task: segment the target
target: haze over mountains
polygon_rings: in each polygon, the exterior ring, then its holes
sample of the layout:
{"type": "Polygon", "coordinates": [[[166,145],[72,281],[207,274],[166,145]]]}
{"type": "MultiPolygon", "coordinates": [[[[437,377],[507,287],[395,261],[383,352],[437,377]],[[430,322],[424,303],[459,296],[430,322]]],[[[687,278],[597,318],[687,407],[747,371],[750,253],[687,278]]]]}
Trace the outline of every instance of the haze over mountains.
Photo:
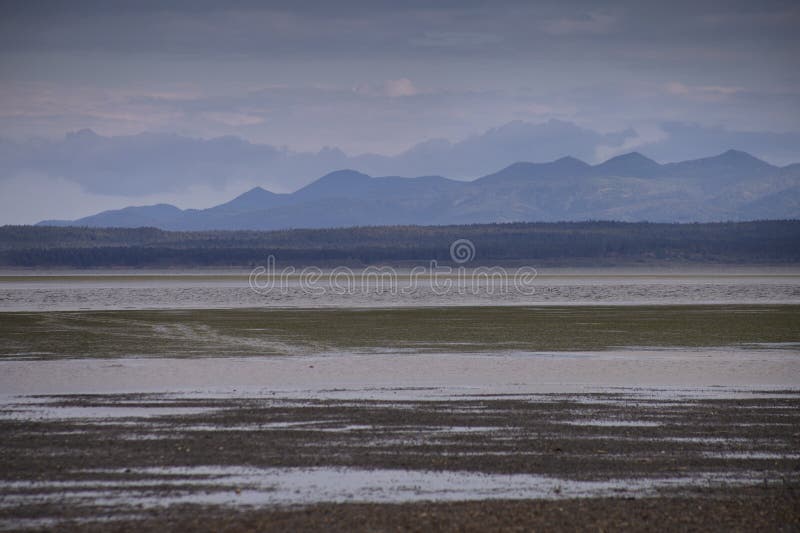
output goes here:
{"type": "Polygon", "coordinates": [[[132,227],[149,226],[173,230],[318,228],[369,225],[422,224],[426,225],[524,221],[608,220],[676,222],[800,218],[800,164],[777,167],[741,151],[730,150],[717,156],[666,164],[660,164],[636,152],[618,156],[596,165],[591,165],[570,156],[546,163],[515,163],[495,173],[470,181],[458,181],[439,176],[405,177],[374,177],[352,170],[335,170],[293,193],[279,194],[257,187],[227,202],[208,209],[182,209],[166,204],[128,208],[105,212],[72,221],[43,220],[40,225],[107,227],[132,227]]]}

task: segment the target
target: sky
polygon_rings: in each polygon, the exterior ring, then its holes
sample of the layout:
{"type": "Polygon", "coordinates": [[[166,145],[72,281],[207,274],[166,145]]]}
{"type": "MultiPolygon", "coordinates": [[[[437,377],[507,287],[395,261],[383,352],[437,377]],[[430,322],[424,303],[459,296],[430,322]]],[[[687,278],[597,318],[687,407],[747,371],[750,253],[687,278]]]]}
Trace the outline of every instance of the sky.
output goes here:
{"type": "Polygon", "coordinates": [[[793,1],[542,1],[401,1],[282,2],[278,1],[0,1],[0,223],[31,223],[44,218],[72,218],[123,205],[170,202],[183,207],[204,207],[224,201],[256,184],[277,192],[294,190],[329,171],[348,166],[372,173],[409,175],[443,173],[453,178],[470,179],[515,162],[512,158],[543,161],[571,154],[592,163],[634,149],[663,162],[713,155],[729,148],[743,149],[779,166],[800,160],[800,3],[793,1]]]}

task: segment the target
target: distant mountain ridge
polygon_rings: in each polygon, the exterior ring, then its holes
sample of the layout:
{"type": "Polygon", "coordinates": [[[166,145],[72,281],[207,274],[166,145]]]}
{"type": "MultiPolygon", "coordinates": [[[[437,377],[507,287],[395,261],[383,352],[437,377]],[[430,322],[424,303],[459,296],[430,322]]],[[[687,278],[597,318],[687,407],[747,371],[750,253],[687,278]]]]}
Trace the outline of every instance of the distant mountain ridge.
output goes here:
{"type": "Polygon", "coordinates": [[[428,225],[536,221],[601,220],[672,222],[701,222],[735,220],[800,218],[800,163],[778,168],[745,152],[730,150],[716,156],[662,165],[636,152],[617,156],[597,165],[591,165],[570,156],[546,163],[515,163],[497,172],[469,181],[458,181],[439,176],[407,177],[372,177],[354,170],[337,170],[292,193],[278,194],[256,187],[225,203],[206,209],[182,209],[164,204],[107,211],[73,221],[47,220],[38,225],[106,227],[134,227],[149,226],[170,230],[327,228],[348,226],[410,224],[428,225]]]}

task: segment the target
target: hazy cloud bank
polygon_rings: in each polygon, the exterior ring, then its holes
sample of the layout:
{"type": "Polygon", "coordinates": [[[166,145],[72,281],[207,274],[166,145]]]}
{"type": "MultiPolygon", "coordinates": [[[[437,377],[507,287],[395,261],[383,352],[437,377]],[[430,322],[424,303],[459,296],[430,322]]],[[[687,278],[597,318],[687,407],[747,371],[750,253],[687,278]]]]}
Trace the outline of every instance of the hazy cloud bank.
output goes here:
{"type": "Polygon", "coordinates": [[[625,152],[636,150],[663,162],[701,157],[733,148],[740,149],[777,164],[799,161],[800,133],[740,132],[683,123],[665,123],[644,135],[633,129],[604,133],[563,121],[552,120],[538,124],[516,121],[455,142],[442,139],[422,142],[395,156],[371,154],[349,155],[334,147],[315,152],[300,152],[268,145],[252,143],[234,136],[206,139],[156,133],[107,137],[86,129],[70,134],[59,140],[0,141],[0,179],[6,180],[29,174],[74,182],[89,193],[132,197],[188,191],[192,186],[222,190],[236,182],[259,184],[271,190],[286,192],[294,190],[332,170],[350,168],[372,175],[439,175],[459,179],[472,179],[519,161],[543,162],[569,155],[591,163],[625,152]]]}

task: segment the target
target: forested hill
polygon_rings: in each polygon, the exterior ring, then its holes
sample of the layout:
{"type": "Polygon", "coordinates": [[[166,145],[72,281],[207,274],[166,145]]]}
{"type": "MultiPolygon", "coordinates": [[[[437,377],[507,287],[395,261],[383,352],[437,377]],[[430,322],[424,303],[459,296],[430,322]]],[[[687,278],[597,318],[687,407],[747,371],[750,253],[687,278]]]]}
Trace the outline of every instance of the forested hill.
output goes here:
{"type": "Polygon", "coordinates": [[[274,254],[281,264],[357,265],[425,263],[433,259],[444,263],[450,262],[450,244],[457,239],[470,239],[477,250],[472,264],[526,262],[569,264],[628,264],[642,262],[800,263],[800,220],[717,223],[668,224],[611,222],[525,223],[448,226],[390,226],[311,230],[174,232],[150,228],[98,228],[7,226],[0,227],[0,265],[7,267],[99,267],[248,266],[263,263],[267,254],[274,254]]]}

